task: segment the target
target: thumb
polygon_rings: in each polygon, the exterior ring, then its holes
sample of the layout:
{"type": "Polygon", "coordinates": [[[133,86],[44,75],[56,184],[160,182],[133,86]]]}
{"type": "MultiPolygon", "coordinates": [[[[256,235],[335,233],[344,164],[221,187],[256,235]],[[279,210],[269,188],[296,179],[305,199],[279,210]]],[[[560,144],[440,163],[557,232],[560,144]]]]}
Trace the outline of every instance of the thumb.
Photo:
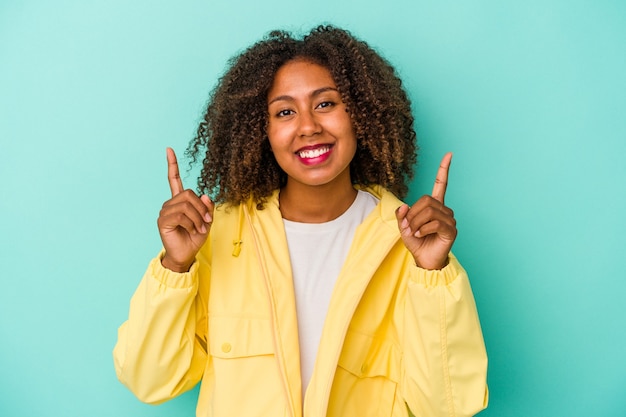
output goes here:
{"type": "Polygon", "coordinates": [[[409,236],[411,233],[409,222],[406,217],[408,213],[410,208],[406,203],[397,208],[395,212],[399,230],[402,236],[409,236]]]}
{"type": "Polygon", "coordinates": [[[205,205],[208,211],[208,212],[205,216],[204,220],[208,223],[211,223],[213,220],[214,204],[210,198],[206,195],[202,194],[200,197],[201,202],[205,205]]]}

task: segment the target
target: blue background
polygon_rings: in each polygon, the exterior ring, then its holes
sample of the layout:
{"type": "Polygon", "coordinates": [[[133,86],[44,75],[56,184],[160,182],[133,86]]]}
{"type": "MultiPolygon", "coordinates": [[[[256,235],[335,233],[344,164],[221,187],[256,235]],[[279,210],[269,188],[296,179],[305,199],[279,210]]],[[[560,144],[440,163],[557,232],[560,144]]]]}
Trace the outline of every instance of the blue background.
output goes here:
{"type": "MultiPolygon", "coordinates": [[[[410,199],[430,191],[440,157],[449,149],[455,153],[446,203],[455,209],[461,233],[453,249],[470,273],[490,358],[491,407],[480,416],[626,416],[626,275],[622,266],[626,244],[626,28],[626,2],[561,0],[510,2],[493,0],[260,2],[255,0],[205,1],[35,1],[0,1],[0,416],[193,416],[197,390],[158,407],[141,404],[116,380],[111,355],[118,325],[126,318],[129,299],[151,257],[161,248],[155,223],[162,202],[168,198],[164,147],[172,146],[181,154],[194,132],[209,93],[229,57],[276,27],[302,32],[323,21],[346,27],[375,47],[397,67],[413,100],[421,153],[410,199]]],[[[194,172],[183,179],[188,187],[194,188],[194,172]]]]}

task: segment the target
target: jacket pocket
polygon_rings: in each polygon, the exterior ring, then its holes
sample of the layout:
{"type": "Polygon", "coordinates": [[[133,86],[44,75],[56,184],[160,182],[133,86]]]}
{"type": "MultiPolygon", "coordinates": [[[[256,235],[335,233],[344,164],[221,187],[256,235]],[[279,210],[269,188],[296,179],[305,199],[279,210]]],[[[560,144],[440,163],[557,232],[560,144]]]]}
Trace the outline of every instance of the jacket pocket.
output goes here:
{"type": "Polygon", "coordinates": [[[356,332],[349,330],[346,336],[333,383],[328,411],[328,416],[389,416],[406,414],[406,408],[400,400],[396,398],[396,389],[400,374],[400,353],[398,348],[388,340],[356,332]]]}
{"type": "Polygon", "coordinates": [[[214,358],[229,359],[242,358],[263,355],[273,355],[274,351],[273,334],[270,319],[238,317],[218,316],[209,318],[209,339],[210,353],[214,358]]]}
{"type": "Polygon", "coordinates": [[[242,317],[209,316],[209,351],[211,358],[214,384],[212,388],[211,407],[214,416],[230,415],[253,416],[284,415],[286,402],[283,394],[284,390],[274,352],[273,330],[270,319],[242,317]]]}

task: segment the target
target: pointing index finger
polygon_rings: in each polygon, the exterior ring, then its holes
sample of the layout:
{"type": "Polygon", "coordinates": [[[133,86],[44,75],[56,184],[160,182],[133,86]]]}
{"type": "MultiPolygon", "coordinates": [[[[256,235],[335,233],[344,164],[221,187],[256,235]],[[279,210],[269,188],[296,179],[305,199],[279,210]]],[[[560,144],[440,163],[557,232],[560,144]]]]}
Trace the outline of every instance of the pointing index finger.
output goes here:
{"type": "Polygon", "coordinates": [[[452,153],[448,152],[443,157],[439,167],[432,193],[432,197],[444,204],[445,195],[447,187],[448,181],[448,175],[452,157],[452,153]]]}
{"type": "Polygon", "coordinates": [[[168,178],[169,184],[171,191],[173,197],[180,193],[184,190],[180,176],[179,171],[177,160],[175,153],[173,149],[168,147],[166,150],[168,166],[168,178]]]}

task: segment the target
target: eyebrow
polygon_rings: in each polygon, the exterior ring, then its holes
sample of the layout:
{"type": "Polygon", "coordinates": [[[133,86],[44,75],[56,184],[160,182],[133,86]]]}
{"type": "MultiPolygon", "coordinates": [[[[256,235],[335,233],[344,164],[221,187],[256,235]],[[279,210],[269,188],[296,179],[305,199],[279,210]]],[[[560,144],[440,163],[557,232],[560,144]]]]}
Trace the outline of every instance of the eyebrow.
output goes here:
{"type": "MultiPolygon", "coordinates": [[[[332,87],[328,86],[329,87],[323,87],[315,90],[311,92],[310,97],[314,97],[325,92],[330,91],[334,91],[338,92],[337,88],[332,87]]],[[[286,101],[292,101],[293,99],[294,98],[288,95],[282,95],[274,98],[270,101],[268,102],[268,106],[277,101],[285,100],[286,101]]]]}

